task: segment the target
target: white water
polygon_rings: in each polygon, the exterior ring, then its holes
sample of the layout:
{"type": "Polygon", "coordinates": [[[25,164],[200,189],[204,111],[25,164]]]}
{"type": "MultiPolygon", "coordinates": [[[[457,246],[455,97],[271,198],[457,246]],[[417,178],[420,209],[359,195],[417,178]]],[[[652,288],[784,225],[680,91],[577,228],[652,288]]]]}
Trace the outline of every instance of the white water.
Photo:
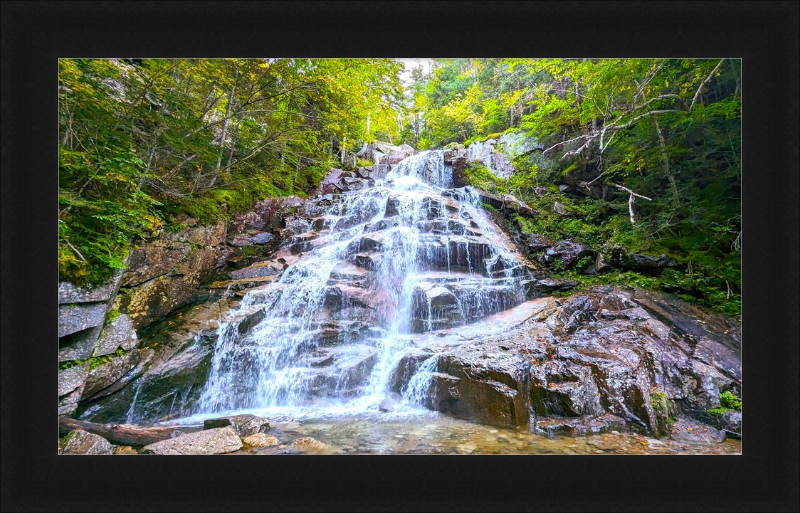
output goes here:
{"type": "MultiPolygon", "coordinates": [[[[219,324],[217,344],[208,381],[194,410],[196,418],[251,410],[275,415],[282,411],[296,417],[301,411],[337,415],[377,410],[379,403],[389,395],[389,382],[397,364],[413,345],[411,333],[436,329],[449,323],[463,324],[518,304],[524,299],[519,282],[523,274],[512,249],[483,211],[477,192],[470,188],[450,189],[452,171],[444,165],[442,151],[420,153],[401,162],[387,176],[368,189],[337,195],[316,222],[295,223],[299,230],[307,230],[313,225],[320,227],[318,237],[305,246],[301,258],[285,270],[280,280],[264,289],[247,293],[238,308],[219,324]],[[358,258],[371,258],[373,269],[357,292],[370,301],[369,308],[358,308],[359,302],[344,297],[340,307],[325,303],[331,287],[343,283],[333,278],[331,273],[347,263],[359,263],[358,258]],[[358,327],[353,318],[368,313],[367,330],[340,333],[334,345],[321,340],[327,323],[358,327]],[[244,333],[239,332],[241,320],[263,308],[265,317],[244,333]]],[[[409,383],[395,413],[420,412],[430,374],[435,371],[436,357],[427,359],[409,383]]]]}

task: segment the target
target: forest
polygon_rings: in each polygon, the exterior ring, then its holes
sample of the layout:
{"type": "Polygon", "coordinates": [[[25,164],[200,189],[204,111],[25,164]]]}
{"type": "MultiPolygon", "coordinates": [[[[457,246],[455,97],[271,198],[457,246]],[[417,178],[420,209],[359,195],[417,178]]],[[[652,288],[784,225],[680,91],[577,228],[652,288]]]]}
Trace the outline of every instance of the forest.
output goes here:
{"type": "Polygon", "coordinates": [[[736,59],[432,59],[430,69],[416,68],[406,71],[399,60],[387,59],[63,59],[59,61],[59,279],[81,285],[103,283],[124,264],[132,246],[155,233],[179,229],[186,215],[208,225],[248,210],[260,199],[291,195],[304,197],[312,192],[331,168],[353,169],[366,164],[356,156],[360,148],[375,141],[409,145],[418,150],[464,147],[516,132],[535,139],[542,147],[514,157],[512,177],[500,178],[478,163],[471,163],[465,174],[472,186],[489,193],[512,194],[541,214],[514,220],[525,231],[556,240],[567,238],[596,247],[605,245],[633,252],[665,255],[677,263],[656,275],[632,271],[586,274],[577,269],[555,269],[558,277],[575,279],[582,284],[627,284],[674,293],[686,300],[728,314],[741,314],[741,61],[736,59]],[[554,200],[561,204],[562,214],[552,212],[554,200]],[[561,193],[565,186],[578,193],[561,193]]]}

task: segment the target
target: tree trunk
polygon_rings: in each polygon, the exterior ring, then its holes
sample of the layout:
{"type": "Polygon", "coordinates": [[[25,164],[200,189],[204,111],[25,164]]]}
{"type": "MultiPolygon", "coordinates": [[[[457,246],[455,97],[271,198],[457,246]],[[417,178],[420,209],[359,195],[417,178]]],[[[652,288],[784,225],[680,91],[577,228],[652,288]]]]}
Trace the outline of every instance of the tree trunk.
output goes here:
{"type": "Polygon", "coordinates": [[[662,156],[664,172],[670,182],[673,198],[674,207],[677,207],[679,203],[679,195],[675,179],[669,167],[669,160],[663,135],[657,120],[657,116],[653,116],[654,122],[658,136],[662,156]]]}
{"type": "Polygon", "coordinates": [[[224,145],[230,120],[230,113],[234,101],[233,96],[235,93],[235,86],[228,93],[228,102],[226,108],[225,120],[221,137],[220,144],[220,150],[218,160],[216,164],[216,173],[218,174],[220,170],[224,151],[224,145]]]}
{"type": "Polygon", "coordinates": [[[82,429],[86,431],[103,437],[113,444],[135,446],[142,446],[178,436],[182,433],[197,430],[184,428],[145,426],[141,426],[129,424],[102,424],[63,417],[59,417],[59,435],[63,436],[75,429],[82,429]]]}

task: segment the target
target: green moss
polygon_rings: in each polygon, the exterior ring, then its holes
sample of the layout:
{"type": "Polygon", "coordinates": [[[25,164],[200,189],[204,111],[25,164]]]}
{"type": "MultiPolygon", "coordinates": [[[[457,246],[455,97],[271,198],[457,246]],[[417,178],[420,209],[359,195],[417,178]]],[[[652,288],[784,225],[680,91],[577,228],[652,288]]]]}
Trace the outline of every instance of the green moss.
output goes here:
{"type": "Polygon", "coordinates": [[[111,323],[121,315],[121,313],[118,308],[114,308],[110,310],[109,310],[104,321],[104,326],[105,326],[111,323]]]}
{"type": "Polygon", "coordinates": [[[118,348],[114,353],[97,357],[93,357],[89,359],[90,366],[90,370],[93,370],[117,357],[123,356],[128,352],[121,348],[118,348]]]}
{"type": "Polygon", "coordinates": [[[732,411],[742,412],[742,400],[731,391],[724,391],[719,395],[721,406],[720,407],[707,410],[708,413],[715,415],[721,415],[727,412],[732,411]]]}
{"type": "Polygon", "coordinates": [[[730,391],[726,391],[720,394],[720,400],[722,407],[732,409],[738,411],[742,411],[742,402],[740,398],[730,391]]]}
{"type": "Polygon", "coordinates": [[[664,392],[657,392],[651,394],[650,399],[652,408],[659,413],[663,412],[668,413],[669,409],[669,405],[667,397],[664,392]]]}
{"type": "Polygon", "coordinates": [[[68,369],[72,367],[84,364],[84,363],[88,360],[85,359],[81,360],[76,360],[60,362],[59,365],[59,369],[62,370],[68,369]]]}

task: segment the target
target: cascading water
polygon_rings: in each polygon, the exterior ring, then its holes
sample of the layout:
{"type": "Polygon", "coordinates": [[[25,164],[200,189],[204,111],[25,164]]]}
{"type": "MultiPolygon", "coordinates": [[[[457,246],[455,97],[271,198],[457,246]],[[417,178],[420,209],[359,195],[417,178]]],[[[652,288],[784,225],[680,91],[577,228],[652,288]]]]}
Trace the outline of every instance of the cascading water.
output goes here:
{"type": "MultiPolygon", "coordinates": [[[[370,187],[308,202],[304,220],[298,219],[288,227],[294,235],[277,256],[291,262],[277,282],[246,294],[238,308],[220,324],[210,377],[194,410],[198,414],[286,407],[338,408],[349,411],[375,410],[388,393],[388,383],[399,360],[413,347],[414,334],[460,325],[517,305],[526,299],[520,283],[528,271],[505,236],[491,222],[481,207],[479,194],[471,188],[451,189],[452,171],[444,162],[442,151],[428,151],[406,159],[370,187]]],[[[433,356],[406,388],[405,403],[410,408],[423,403],[425,373],[430,373],[436,360],[433,356]]]]}

